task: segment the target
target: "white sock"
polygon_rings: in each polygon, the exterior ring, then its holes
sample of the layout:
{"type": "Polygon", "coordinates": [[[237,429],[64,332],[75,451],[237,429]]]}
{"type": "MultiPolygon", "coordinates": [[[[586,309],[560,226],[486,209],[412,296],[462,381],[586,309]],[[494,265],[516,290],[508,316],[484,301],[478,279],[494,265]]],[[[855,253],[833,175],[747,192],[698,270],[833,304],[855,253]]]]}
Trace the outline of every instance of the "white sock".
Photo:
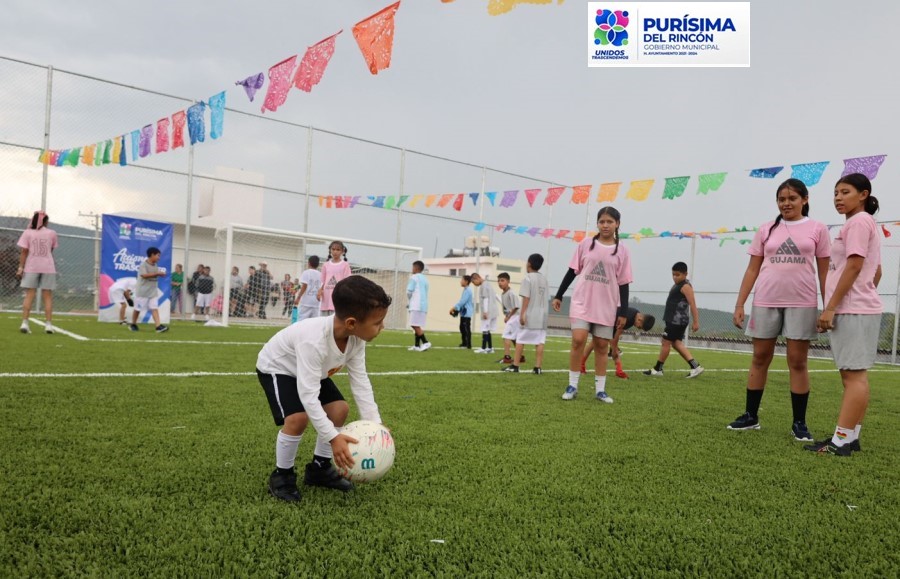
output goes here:
{"type": "Polygon", "coordinates": [[[316,442],[314,454],[317,456],[325,458],[333,458],[333,452],[332,447],[329,441],[324,439],[322,436],[318,436],[316,442]]]}
{"type": "Polygon", "coordinates": [[[595,378],[595,393],[605,392],[606,376],[602,376],[596,375],[595,378]]]}
{"type": "Polygon", "coordinates": [[[569,385],[577,389],[580,376],[580,371],[569,371],[569,385]]]}
{"type": "Polygon", "coordinates": [[[862,424],[857,424],[854,430],[854,440],[859,439],[860,431],[861,433],[862,424]]]}
{"type": "Polygon", "coordinates": [[[855,440],[854,434],[855,430],[854,428],[846,428],[839,426],[837,426],[831,441],[834,445],[839,447],[852,442],[855,440]]]}
{"type": "Polygon", "coordinates": [[[275,451],[276,457],[276,467],[283,469],[288,469],[293,468],[299,445],[302,435],[294,436],[284,434],[283,431],[279,431],[276,442],[276,447],[275,451]]]}

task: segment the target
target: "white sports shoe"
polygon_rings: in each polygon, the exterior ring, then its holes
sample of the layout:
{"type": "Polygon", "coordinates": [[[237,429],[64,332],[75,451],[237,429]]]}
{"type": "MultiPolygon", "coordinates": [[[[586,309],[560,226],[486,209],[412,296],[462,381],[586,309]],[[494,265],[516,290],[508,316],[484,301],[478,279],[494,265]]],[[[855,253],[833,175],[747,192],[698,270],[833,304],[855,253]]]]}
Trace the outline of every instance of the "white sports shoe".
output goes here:
{"type": "Polygon", "coordinates": [[[420,348],[419,351],[425,351],[431,348],[432,346],[433,345],[429,342],[425,342],[420,348]]]}
{"type": "Polygon", "coordinates": [[[28,321],[27,320],[23,320],[21,324],[19,329],[21,333],[26,334],[30,334],[31,332],[28,321]]]}
{"type": "Polygon", "coordinates": [[[421,351],[421,348],[418,346],[410,346],[412,347],[408,347],[408,351],[417,351],[415,352],[421,351]]]}
{"type": "Polygon", "coordinates": [[[492,348],[487,348],[483,350],[483,353],[489,354],[493,354],[494,353],[494,349],[492,348]]]}
{"type": "Polygon", "coordinates": [[[685,377],[689,379],[697,377],[698,376],[704,372],[704,368],[701,366],[699,366],[696,368],[691,369],[689,374],[685,377]]]}
{"type": "Polygon", "coordinates": [[[570,400],[574,399],[577,395],[577,388],[570,385],[568,385],[565,391],[562,396],[562,400],[570,400]]]}
{"type": "Polygon", "coordinates": [[[46,322],[45,325],[45,332],[48,334],[52,334],[54,333],[55,329],[50,322],[46,322]]]}
{"type": "Polygon", "coordinates": [[[613,398],[608,395],[605,391],[597,392],[595,396],[597,400],[602,402],[611,404],[614,402],[613,398]]]}
{"type": "Polygon", "coordinates": [[[483,354],[488,352],[488,350],[482,348],[478,348],[473,350],[473,353],[478,354],[483,354]]]}

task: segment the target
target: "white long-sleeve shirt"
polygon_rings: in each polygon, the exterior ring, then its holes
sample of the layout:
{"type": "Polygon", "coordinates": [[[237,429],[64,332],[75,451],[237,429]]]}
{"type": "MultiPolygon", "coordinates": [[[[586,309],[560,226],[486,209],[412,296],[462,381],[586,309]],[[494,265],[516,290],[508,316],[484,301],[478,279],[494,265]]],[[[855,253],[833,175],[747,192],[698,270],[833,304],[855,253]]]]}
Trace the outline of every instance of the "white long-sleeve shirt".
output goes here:
{"type": "Polygon", "coordinates": [[[299,397],[311,423],[317,432],[329,441],[340,433],[327,416],[318,398],[321,389],[320,382],[346,366],[350,380],[350,387],[362,419],[381,423],[381,419],[365,364],[365,341],[354,336],[350,336],[344,353],[339,350],[334,337],[334,315],[307,319],[288,326],[280,331],[267,342],[258,355],[257,368],[262,373],[296,376],[299,397]]]}

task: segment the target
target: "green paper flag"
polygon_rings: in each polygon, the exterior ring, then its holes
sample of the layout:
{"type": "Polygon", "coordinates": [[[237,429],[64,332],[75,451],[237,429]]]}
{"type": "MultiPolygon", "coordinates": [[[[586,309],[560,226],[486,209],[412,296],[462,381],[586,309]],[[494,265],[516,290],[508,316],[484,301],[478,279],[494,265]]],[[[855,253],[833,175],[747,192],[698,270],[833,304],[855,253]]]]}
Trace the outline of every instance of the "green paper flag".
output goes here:
{"type": "Polygon", "coordinates": [[[662,199],[675,199],[683,195],[690,178],[689,176],[684,176],[680,177],[669,177],[665,178],[665,188],[662,195],[662,199]]]}
{"type": "Polygon", "coordinates": [[[724,171],[723,173],[703,174],[699,176],[699,185],[697,194],[706,194],[710,191],[717,191],[724,182],[727,175],[724,171]]]}

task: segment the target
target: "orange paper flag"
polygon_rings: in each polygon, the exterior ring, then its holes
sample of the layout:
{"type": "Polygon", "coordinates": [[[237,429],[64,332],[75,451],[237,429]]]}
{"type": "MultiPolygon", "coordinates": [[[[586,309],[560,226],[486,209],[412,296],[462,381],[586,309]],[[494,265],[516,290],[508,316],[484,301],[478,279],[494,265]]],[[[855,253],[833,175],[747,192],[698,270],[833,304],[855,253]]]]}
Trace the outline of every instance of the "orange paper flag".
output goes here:
{"type": "Polygon", "coordinates": [[[390,66],[394,32],[394,16],[400,5],[399,1],[356,24],[353,28],[353,34],[368,65],[370,72],[374,75],[390,66]]]}
{"type": "Polygon", "coordinates": [[[581,186],[574,186],[572,196],[571,202],[574,204],[585,204],[588,202],[592,185],[583,185],[581,186]]]}
{"type": "Polygon", "coordinates": [[[585,231],[577,230],[576,230],[573,235],[573,241],[577,242],[581,242],[585,237],[586,233],[585,231]]]}
{"type": "Polygon", "coordinates": [[[621,184],[621,182],[613,182],[609,183],[604,183],[600,185],[600,187],[597,198],[597,202],[612,202],[616,200],[621,184]]]}

